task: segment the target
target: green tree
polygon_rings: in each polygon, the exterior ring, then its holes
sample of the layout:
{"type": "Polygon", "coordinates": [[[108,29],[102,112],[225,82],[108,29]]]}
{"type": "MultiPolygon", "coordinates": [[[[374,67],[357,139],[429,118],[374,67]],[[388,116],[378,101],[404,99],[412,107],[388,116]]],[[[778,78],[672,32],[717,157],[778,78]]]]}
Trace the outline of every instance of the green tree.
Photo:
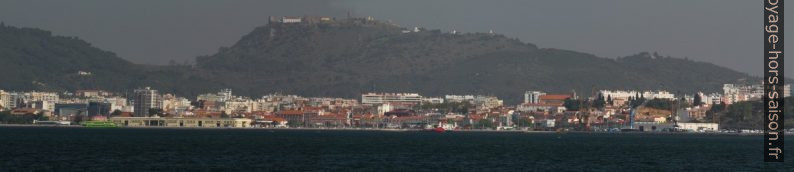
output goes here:
{"type": "Polygon", "coordinates": [[[580,108],[582,104],[582,101],[577,99],[574,99],[568,98],[564,100],[563,105],[567,110],[574,111],[578,111],[580,108]]]}
{"type": "Polygon", "coordinates": [[[602,94],[599,93],[596,98],[592,103],[593,107],[597,109],[603,109],[605,107],[606,103],[605,99],[602,94]]]}
{"type": "Polygon", "coordinates": [[[701,98],[700,94],[695,94],[693,102],[693,106],[699,106],[703,104],[702,101],[702,96],[701,98]]]}
{"type": "Polygon", "coordinates": [[[645,106],[648,107],[658,109],[670,110],[672,107],[673,102],[669,100],[665,99],[653,98],[655,99],[648,100],[645,106]]]}
{"type": "Polygon", "coordinates": [[[726,105],[724,102],[720,102],[720,104],[712,104],[711,108],[706,112],[706,119],[712,122],[718,122],[719,116],[719,114],[725,110],[726,110],[726,105]]]}
{"type": "Polygon", "coordinates": [[[495,128],[495,126],[492,120],[488,119],[481,119],[478,123],[478,127],[479,125],[481,129],[491,129],[495,128]]]}
{"type": "Polygon", "coordinates": [[[156,108],[150,108],[148,111],[148,115],[151,116],[158,115],[162,115],[163,111],[162,109],[156,108]]]}

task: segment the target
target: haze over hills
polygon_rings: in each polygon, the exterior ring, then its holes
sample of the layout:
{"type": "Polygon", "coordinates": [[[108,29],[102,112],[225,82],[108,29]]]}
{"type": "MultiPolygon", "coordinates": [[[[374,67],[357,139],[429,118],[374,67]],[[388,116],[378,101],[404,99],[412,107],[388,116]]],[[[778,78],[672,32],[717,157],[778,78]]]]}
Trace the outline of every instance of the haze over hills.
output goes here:
{"type": "Polygon", "coordinates": [[[146,66],[134,64],[117,57],[112,53],[100,50],[77,38],[54,36],[45,31],[4,26],[0,28],[0,71],[3,77],[0,89],[13,90],[51,90],[104,89],[112,91],[122,91],[146,86],[190,97],[202,92],[208,92],[227,87],[233,89],[237,95],[257,96],[274,92],[314,96],[358,97],[362,92],[417,92],[430,96],[440,96],[446,94],[483,94],[499,96],[509,103],[518,103],[525,90],[541,90],[549,92],[570,92],[575,89],[579,94],[589,95],[592,89],[666,89],[674,92],[691,93],[699,90],[709,92],[721,91],[722,84],[755,79],[746,74],[708,63],[643,53],[616,59],[603,58],[588,54],[558,49],[540,49],[534,45],[497,34],[485,33],[443,33],[437,30],[409,29],[378,21],[363,19],[341,19],[336,21],[292,23],[272,23],[256,28],[230,47],[221,47],[216,54],[198,57],[195,65],[146,66]],[[78,71],[91,72],[91,75],[79,75],[78,71]]]}

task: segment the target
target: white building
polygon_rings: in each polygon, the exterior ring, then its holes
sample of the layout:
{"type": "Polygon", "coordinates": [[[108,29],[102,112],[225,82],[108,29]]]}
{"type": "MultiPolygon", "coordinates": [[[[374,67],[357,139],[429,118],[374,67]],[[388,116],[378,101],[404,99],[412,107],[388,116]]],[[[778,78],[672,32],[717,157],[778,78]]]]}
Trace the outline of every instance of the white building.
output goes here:
{"type": "Polygon", "coordinates": [[[436,97],[426,97],[422,99],[422,102],[425,103],[430,103],[437,104],[444,103],[444,98],[436,97]]]}
{"type": "Polygon", "coordinates": [[[31,92],[27,93],[29,99],[26,101],[43,101],[58,102],[59,98],[58,94],[57,93],[49,92],[31,92]]]}
{"type": "Polygon", "coordinates": [[[444,101],[447,102],[458,102],[456,103],[464,102],[468,102],[474,105],[479,109],[483,110],[486,109],[490,109],[504,105],[503,104],[503,100],[501,100],[494,96],[472,95],[445,95],[444,101]]]}
{"type": "Polygon", "coordinates": [[[722,100],[722,95],[717,93],[711,93],[713,94],[709,94],[708,98],[712,101],[709,101],[713,104],[721,104],[722,100]]]}
{"type": "Polygon", "coordinates": [[[6,100],[10,98],[10,95],[6,92],[4,90],[0,90],[0,110],[1,110],[5,109],[7,105],[6,104],[8,100],[6,100]]]}
{"type": "Polygon", "coordinates": [[[753,99],[758,99],[762,98],[763,94],[763,87],[760,85],[754,85],[748,86],[744,85],[724,84],[723,87],[723,100],[726,104],[730,104],[741,101],[747,101],[753,99]]]}
{"type": "Polygon", "coordinates": [[[475,97],[472,103],[479,109],[483,110],[488,109],[499,107],[503,105],[503,100],[498,99],[497,97],[491,96],[475,96],[475,97]]]}
{"type": "Polygon", "coordinates": [[[524,94],[524,103],[539,103],[539,100],[540,96],[545,95],[546,95],[546,93],[538,91],[526,91],[524,94]]]}
{"type": "Polygon", "coordinates": [[[689,131],[696,131],[700,132],[707,131],[715,131],[719,130],[719,124],[715,123],[677,123],[677,124],[679,127],[679,129],[689,131]]]}
{"type": "Polygon", "coordinates": [[[228,114],[232,114],[235,112],[240,112],[249,113],[253,111],[254,109],[255,104],[257,104],[256,102],[249,99],[231,99],[223,103],[223,107],[222,111],[223,111],[228,114]]]}
{"type": "Polygon", "coordinates": [[[674,99],[675,95],[669,92],[665,91],[644,91],[640,92],[636,91],[630,91],[614,90],[616,91],[608,90],[600,90],[599,93],[603,95],[604,99],[610,97],[613,99],[621,99],[628,100],[629,97],[635,97],[639,95],[640,96],[645,98],[646,99],[656,99],[654,98],[663,99],[674,99]]]}
{"type": "Polygon", "coordinates": [[[32,108],[34,108],[50,111],[54,111],[55,107],[54,105],[59,101],[59,96],[57,93],[49,92],[37,92],[33,91],[35,92],[29,92],[25,94],[25,103],[30,105],[31,104],[36,104],[37,106],[32,108]]]}
{"type": "Polygon", "coordinates": [[[302,21],[302,17],[290,16],[284,16],[284,18],[283,16],[281,20],[282,22],[283,23],[301,23],[302,21]]]}
{"type": "Polygon", "coordinates": [[[125,98],[117,97],[112,97],[108,98],[104,98],[104,102],[106,102],[110,104],[110,111],[112,112],[117,110],[122,111],[124,111],[124,107],[128,106],[127,105],[127,101],[125,98]]]}
{"type": "Polygon", "coordinates": [[[161,106],[160,106],[165,112],[180,115],[184,114],[187,110],[192,109],[191,101],[187,99],[182,97],[177,97],[171,94],[167,94],[162,96],[161,106]]]}
{"type": "Polygon", "coordinates": [[[55,103],[57,102],[49,101],[31,101],[33,102],[28,102],[28,106],[32,108],[37,109],[48,111],[54,111],[55,109],[55,103]]]}
{"type": "MultiPolygon", "coordinates": [[[[727,84],[723,84],[723,92],[722,99],[726,104],[730,104],[741,101],[745,101],[758,99],[762,99],[764,94],[763,85],[764,84],[745,85],[727,84]]],[[[785,84],[783,90],[783,97],[787,97],[791,96],[791,89],[790,84],[785,84]]]]}
{"type": "Polygon", "coordinates": [[[0,106],[2,106],[2,109],[9,110],[16,108],[19,103],[20,105],[20,101],[24,101],[25,96],[26,97],[24,93],[12,92],[7,92],[0,90],[0,106]]]}
{"type": "Polygon", "coordinates": [[[197,96],[196,100],[201,101],[207,101],[220,102],[224,102],[233,98],[232,90],[230,89],[223,89],[218,92],[219,93],[214,93],[202,94],[198,96],[197,96]]]}
{"type": "Polygon", "coordinates": [[[560,105],[549,104],[539,103],[523,103],[525,104],[521,104],[516,107],[516,110],[520,112],[544,112],[561,113],[565,111],[566,109],[564,106],[560,105]]]}
{"type": "Polygon", "coordinates": [[[423,97],[416,93],[368,93],[366,94],[362,94],[362,99],[361,103],[368,105],[388,103],[398,103],[417,104],[421,103],[423,97]]]}
{"type": "Polygon", "coordinates": [[[462,102],[467,101],[472,102],[475,98],[475,96],[471,95],[445,95],[445,101],[448,102],[462,102]]]}
{"type": "Polygon", "coordinates": [[[357,106],[358,104],[358,100],[354,99],[335,98],[325,97],[312,97],[308,98],[308,106],[326,107],[330,109],[340,108],[345,107],[350,107],[357,106]]]}

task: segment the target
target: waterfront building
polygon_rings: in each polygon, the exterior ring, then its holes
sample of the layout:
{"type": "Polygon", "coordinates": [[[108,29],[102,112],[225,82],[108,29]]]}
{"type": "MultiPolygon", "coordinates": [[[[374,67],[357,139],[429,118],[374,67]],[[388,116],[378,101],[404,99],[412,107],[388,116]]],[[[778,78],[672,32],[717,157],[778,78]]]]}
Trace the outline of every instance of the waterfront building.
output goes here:
{"type": "Polygon", "coordinates": [[[55,106],[56,102],[50,101],[34,101],[28,103],[28,107],[37,109],[41,110],[50,111],[50,112],[55,110],[55,106]]]}
{"type": "Polygon", "coordinates": [[[637,129],[638,131],[647,132],[656,132],[671,131],[675,129],[675,125],[674,123],[670,123],[654,121],[653,122],[649,121],[637,121],[639,122],[634,122],[633,127],[633,129],[637,129]]]}
{"type": "Polygon", "coordinates": [[[240,118],[167,118],[155,116],[153,117],[113,117],[109,119],[111,122],[115,123],[119,126],[126,127],[181,127],[204,128],[248,128],[252,122],[252,119],[240,118]]]}
{"type": "Polygon", "coordinates": [[[103,101],[101,102],[105,102],[110,104],[110,111],[112,112],[117,110],[121,111],[125,111],[125,107],[128,107],[127,100],[127,99],[120,97],[111,97],[107,98],[103,98],[103,101]]]}
{"type": "Polygon", "coordinates": [[[5,90],[0,90],[0,111],[7,109],[10,109],[10,105],[9,107],[8,104],[10,97],[10,93],[3,91],[5,90]]]}
{"type": "Polygon", "coordinates": [[[6,110],[11,110],[18,107],[23,107],[24,103],[24,93],[14,92],[10,92],[0,91],[0,106],[1,106],[6,110]]]}
{"type": "Polygon", "coordinates": [[[87,115],[91,117],[98,116],[107,116],[110,114],[111,110],[111,105],[110,103],[102,102],[89,102],[87,108],[88,113],[87,115]]]}
{"type": "Polygon", "coordinates": [[[0,110],[5,109],[10,110],[16,108],[35,108],[40,110],[51,111],[55,110],[54,104],[59,102],[59,96],[57,93],[47,92],[29,92],[25,93],[21,92],[7,92],[0,90],[0,110]]]}
{"type": "Polygon", "coordinates": [[[10,114],[15,115],[26,115],[37,114],[41,112],[43,112],[38,109],[30,108],[17,108],[10,111],[10,114]]]}
{"type": "Polygon", "coordinates": [[[60,104],[55,104],[55,114],[61,116],[87,116],[88,108],[88,104],[76,103],[78,104],[62,104],[58,103],[60,104]]]}
{"type": "Polygon", "coordinates": [[[145,87],[144,89],[138,89],[134,90],[134,95],[133,99],[134,103],[134,117],[145,117],[149,115],[149,109],[160,109],[162,104],[160,95],[157,90],[154,90],[149,87],[145,87]]]}
{"type": "Polygon", "coordinates": [[[700,132],[709,131],[718,131],[719,129],[719,124],[715,123],[677,123],[678,126],[680,130],[691,131],[696,131],[700,132]]]}
{"type": "Polygon", "coordinates": [[[319,114],[316,112],[312,112],[300,110],[283,110],[285,111],[280,111],[276,113],[276,117],[278,117],[286,120],[289,125],[295,127],[300,126],[304,126],[307,124],[308,120],[319,114]]]}
{"type": "Polygon", "coordinates": [[[255,127],[263,127],[267,128],[271,127],[278,128],[287,128],[288,121],[282,118],[277,117],[273,115],[266,115],[262,116],[258,116],[258,117],[255,121],[255,127]]]}

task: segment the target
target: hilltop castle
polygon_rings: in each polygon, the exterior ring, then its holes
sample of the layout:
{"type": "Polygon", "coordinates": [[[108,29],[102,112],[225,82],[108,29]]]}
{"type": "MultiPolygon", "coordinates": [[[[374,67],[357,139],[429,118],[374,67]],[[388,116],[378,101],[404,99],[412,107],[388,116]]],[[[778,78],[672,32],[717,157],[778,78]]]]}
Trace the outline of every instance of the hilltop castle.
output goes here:
{"type": "MultiPolygon", "coordinates": [[[[291,24],[300,24],[298,23],[307,24],[331,23],[338,21],[335,17],[325,16],[269,16],[269,23],[274,24],[274,23],[291,24]]],[[[371,22],[375,20],[374,17],[368,16],[369,17],[357,18],[349,16],[346,18],[354,21],[371,22]]]]}

